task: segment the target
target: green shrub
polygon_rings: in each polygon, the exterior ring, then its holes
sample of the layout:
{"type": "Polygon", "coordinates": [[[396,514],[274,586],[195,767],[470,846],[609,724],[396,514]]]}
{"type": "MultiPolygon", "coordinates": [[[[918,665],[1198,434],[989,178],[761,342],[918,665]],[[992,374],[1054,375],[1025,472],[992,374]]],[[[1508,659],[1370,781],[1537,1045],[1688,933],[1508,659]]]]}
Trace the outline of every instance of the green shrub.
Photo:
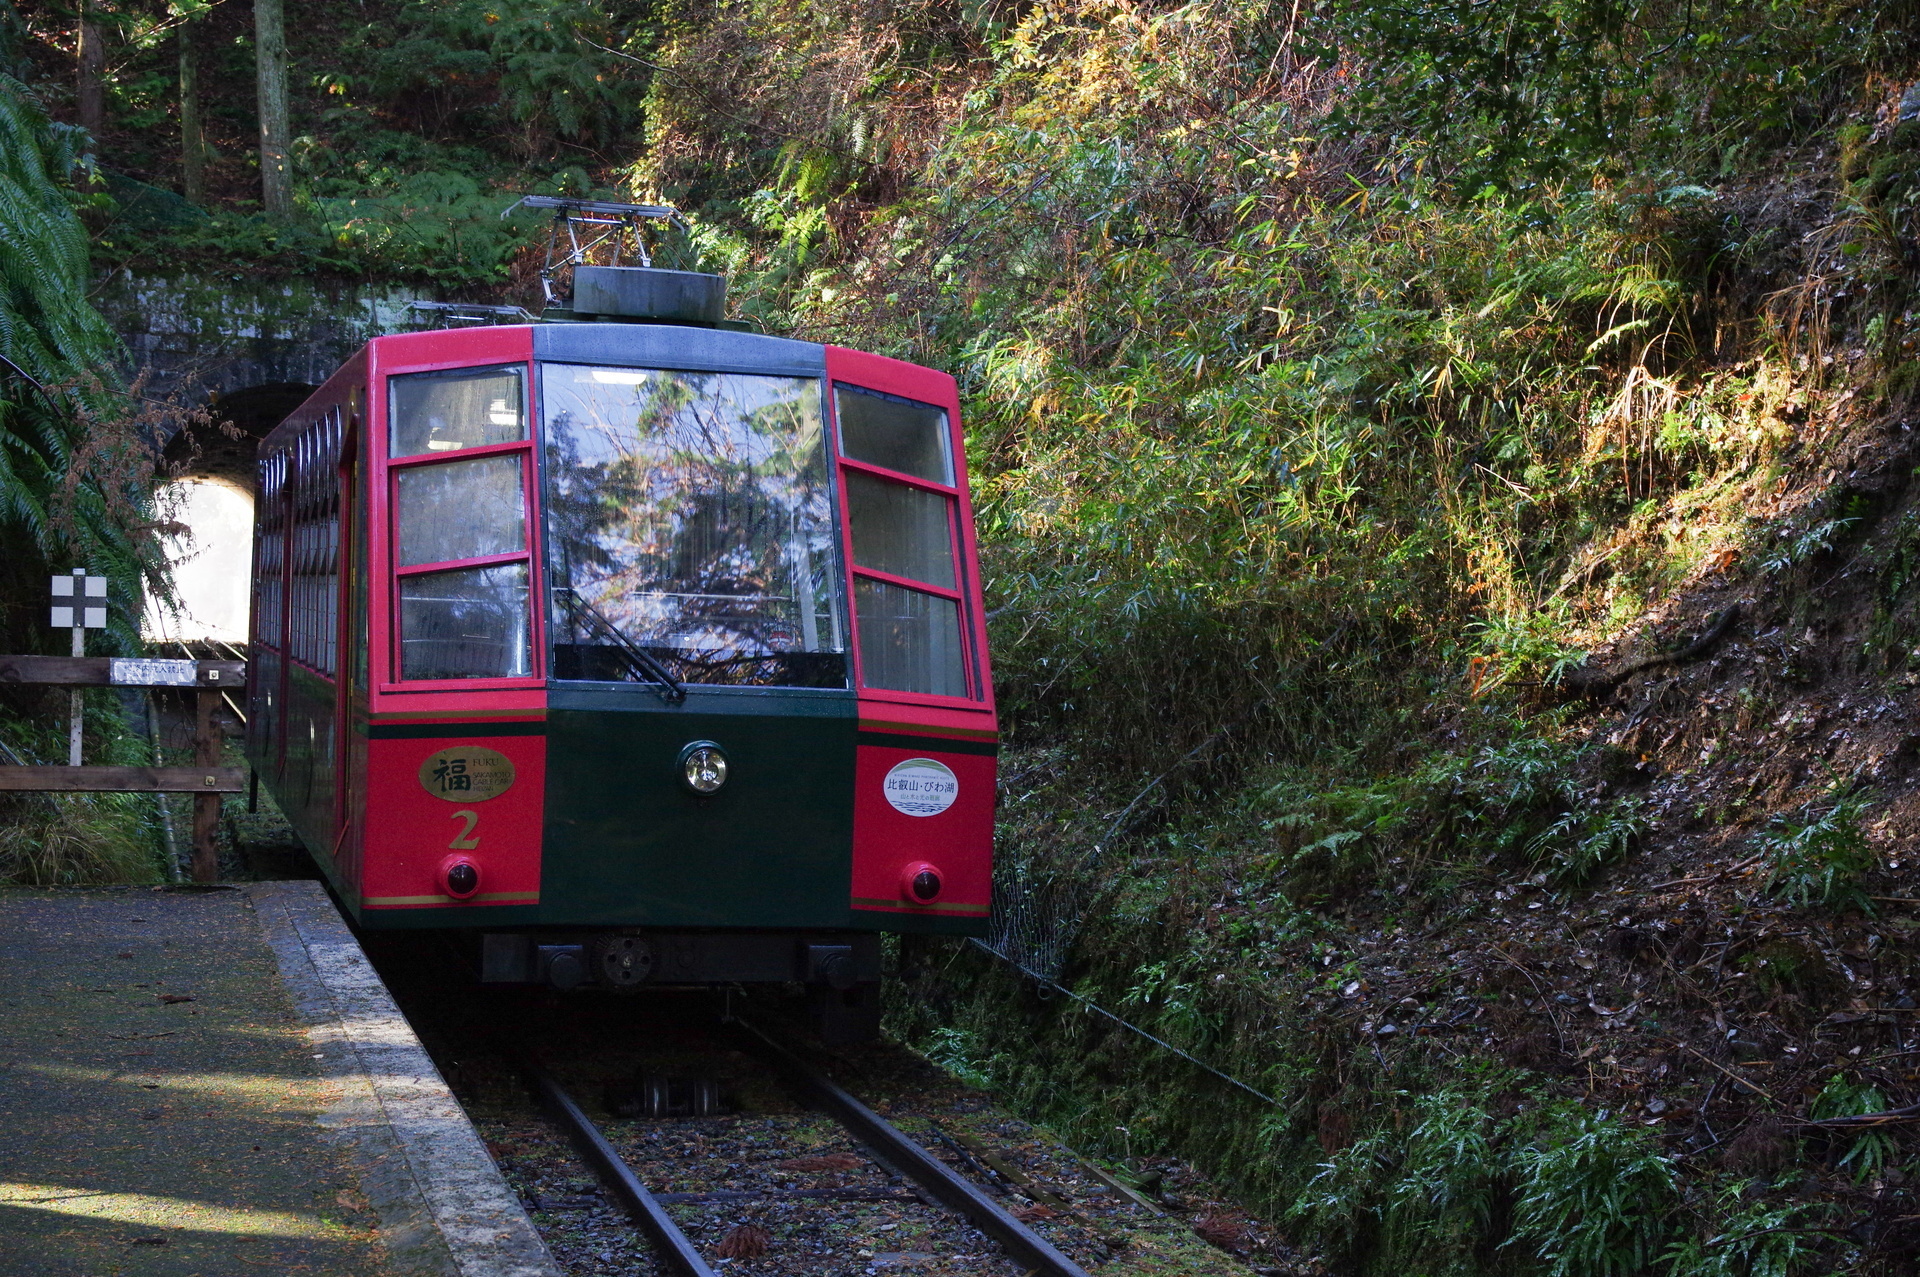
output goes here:
{"type": "Polygon", "coordinates": [[[484,187],[466,174],[430,171],[403,175],[391,185],[350,196],[313,198],[311,211],[333,242],[336,255],[344,251],[374,269],[454,285],[503,282],[510,258],[528,243],[532,218],[525,214],[503,219],[502,211],[513,202],[513,194],[484,187]]]}
{"type": "Polygon", "coordinates": [[[1872,801],[1871,793],[1856,790],[1840,794],[1823,813],[1814,814],[1811,803],[1792,816],[1776,817],[1768,829],[1756,838],[1756,846],[1768,866],[1766,889],[1797,906],[1818,905],[1838,909],[1852,908],[1871,913],[1873,907],[1862,885],[1863,878],[1879,861],[1858,823],[1872,801]]]}
{"type": "MultiPolygon", "coordinates": [[[[0,883],[40,887],[156,881],[167,875],[156,794],[57,794],[17,793],[0,796],[0,883]]],[[[151,765],[154,760],[147,742],[130,731],[121,704],[111,692],[101,689],[86,693],[84,758],[91,765],[151,765]]],[[[63,758],[68,743],[64,716],[25,719],[0,716],[0,764],[45,762],[63,758]]]]}
{"type": "Polygon", "coordinates": [[[977,1045],[974,1035],[963,1029],[947,1025],[934,1027],[922,1049],[928,1060],[967,1085],[982,1089],[991,1089],[993,1084],[988,1064],[977,1057],[977,1045]]]}
{"type": "Polygon", "coordinates": [[[534,151],[542,138],[556,136],[605,144],[616,138],[636,113],[637,95],[624,73],[633,66],[595,50],[575,37],[578,31],[617,48],[642,10],[638,5],[577,0],[403,0],[390,20],[366,31],[365,62],[347,70],[349,92],[360,81],[371,97],[400,106],[417,95],[455,92],[457,105],[497,129],[500,122],[488,108],[504,108],[505,118],[531,131],[534,151]]]}
{"type": "Polygon", "coordinates": [[[1633,1277],[1650,1267],[1669,1228],[1668,1215],[1678,1203],[1673,1163],[1645,1133],[1569,1104],[1549,1110],[1544,1127],[1515,1154],[1513,1166],[1520,1188],[1512,1245],[1538,1256],[1550,1277],[1633,1277]]]}
{"type": "Polygon", "coordinates": [[[0,805],[0,883],[38,887],[157,881],[162,877],[156,851],[153,796],[141,794],[65,794],[18,796],[0,805]]]}
{"type": "Polygon", "coordinates": [[[1579,747],[1543,736],[1516,722],[1507,740],[1469,752],[1438,752],[1400,775],[1355,785],[1330,784],[1316,777],[1294,777],[1266,788],[1260,805],[1283,808],[1262,826],[1283,853],[1265,863],[1283,874],[1297,898],[1353,890],[1389,879],[1443,884],[1464,872],[1541,867],[1561,887],[1577,887],[1630,852],[1647,825],[1638,798],[1607,798],[1589,790],[1582,779],[1596,746],[1579,747]]]}
{"type": "Polygon", "coordinates": [[[1729,136],[1780,143],[1820,125],[1870,67],[1902,64],[1915,39],[1915,19],[1897,7],[1847,2],[1808,7],[1789,0],[1706,0],[1679,8],[1653,0],[1336,0],[1326,55],[1359,59],[1370,68],[1363,87],[1342,110],[1350,124],[1373,133],[1404,133],[1430,140],[1439,156],[1462,164],[1465,194],[1489,183],[1508,188],[1589,171],[1618,174],[1636,162],[1650,167],[1700,163],[1700,152],[1729,136]]]}
{"type": "Polygon", "coordinates": [[[1751,1182],[1743,1181],[1727,1186],[1717,1197],[1723,1213],[1716,1226],[1672,1243],[1663,1259],[1666,1277],[1792,1277],[1817,1271],[1811,1266],[1822,1258],[1817,1249],[1818,1237],[1804,1227],[1815,1209],[1807,1205],[1778,1205],[1746,1198],[1751,1182]]]}
{"type": "MultiPolygon", "coordinates": [[[[1411,1099],[1410,1112],[1378,1113],[1379,1124],[1331,1158],[1291,1206],[1287,1217],[1342,1245],[1375,1247],[1378,1270],[1407,1269],[1425,1274],[1484,1273],[1486,1255],[1497,1248],[1520,1253],[1522,1269],[1564,1277],[1632,1277],[1652,1265],[1678,1200],[1674,1166],[1651,1139],[1619,1122],[1564,1103],[1498,1120],[1491,1117],[1473,1092],[1449,1088],[1411,1099]],[[1501,1222],[1499,1204],[1510,1192],[1515,1198],[1510,1225],[1501,1222]]],[[[1511,1084],[1511,1078],[1491,1078],[1487,1085],[1511,1084]]]]}
{"type": "Polygon", "coordinates": [[[1138,967],[1133,973],[1134,982],[1122,996],[1121,1006],[1146,1014],[1159,1031],[1177,1044],[1192,1049],[1204,1049],[1212,1044],[1222,1027],[1216,1015],[1210,1013],[1204,1004],[1199,986],[1192,980],[1184,979],[1172,964],[1162,961],[1138,967]]]}
{"type": "MultiPolygon", "coordinates": [[[[1810,1116],[1817,1120],[1857,1116],[1885,1111],[1888,1107],[1885,1097],[1878,1088],[1866,1083],[1850,1081],[1844,1074],[1836,1073],[1828,1080],[1809,1107],[1810,1116]]],[[[1860,1129],[1857,1136],[1838,1135],[1838,1142],[1848,1150],[1837,1160],[1840,1167],[1852,1167],[1856,1179],[1865,1180],[1876,1174],[1897,1153],[1898,1145],[1890,1129],[1868,1126],[1860,1129]]]]}
{"type": "Polygon", "coordinates": [[[1580,886],[1600,869],[1623,858],[1633,848],[1648,825],[1638,799],[1594,800],[1561,817],[1528,844],[1528,853],[1535,863],[1544,863],[1555,881],[1564,886],[1580,886]]]}

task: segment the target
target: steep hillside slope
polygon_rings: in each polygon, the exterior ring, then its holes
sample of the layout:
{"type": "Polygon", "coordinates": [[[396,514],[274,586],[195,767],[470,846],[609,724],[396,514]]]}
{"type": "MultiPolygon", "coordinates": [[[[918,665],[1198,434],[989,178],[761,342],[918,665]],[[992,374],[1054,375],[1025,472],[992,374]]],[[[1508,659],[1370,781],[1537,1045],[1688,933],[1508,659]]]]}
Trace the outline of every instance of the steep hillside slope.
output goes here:
{"type": "MultiPolygon", "coordinates": [[[[1078,1137],[1123,1155],[1151,1142],[1235,1175],[1278,1227],[1243,1239],[1283,1271],[1638,1272],[1908,1272],[1918,1245],[1908,1176],[1920,1057],[1920,870],[1912,851],[1920,813],[1920,719],[1911,563],[1920,522],[1913,420],[1895,408],[1853,414],[1841,407],[1809,472],[1768,483],[1748,545],[1724,548],[1587,662],[1601,676],[1531,689],[1525,712],[1470,697],[1431,705],[1406,742],[1418,766],[1265,773],[1272,788],[1207,786],[1103,866],[1103,885],[1060,981],[1273,1097],[1267,1105],[987,955],[909,954],[916,1031],[935,1055],[987,1077],[1078,1137]]],[[[1054,760],[1030,751],[1011,759],[1010,828],[1036,845],[1059,840],[1061,800],[1019,791],[1054,760]]]]}

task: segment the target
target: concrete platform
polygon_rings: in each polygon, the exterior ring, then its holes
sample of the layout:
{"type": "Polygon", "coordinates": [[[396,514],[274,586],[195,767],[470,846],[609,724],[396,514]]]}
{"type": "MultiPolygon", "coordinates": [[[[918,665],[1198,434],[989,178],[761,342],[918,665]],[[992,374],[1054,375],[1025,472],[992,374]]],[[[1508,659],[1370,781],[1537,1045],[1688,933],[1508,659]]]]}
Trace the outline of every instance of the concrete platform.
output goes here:
{"type": "Polygon", "coordinates": [[[445,1277],[558,1277],[558,1269],[431,1062],[318,883],[293,882],[213,889],[0,890],[0,1276],[15,1277],[225,1277],[229,1274],[410,1275],[445,1277]]]}

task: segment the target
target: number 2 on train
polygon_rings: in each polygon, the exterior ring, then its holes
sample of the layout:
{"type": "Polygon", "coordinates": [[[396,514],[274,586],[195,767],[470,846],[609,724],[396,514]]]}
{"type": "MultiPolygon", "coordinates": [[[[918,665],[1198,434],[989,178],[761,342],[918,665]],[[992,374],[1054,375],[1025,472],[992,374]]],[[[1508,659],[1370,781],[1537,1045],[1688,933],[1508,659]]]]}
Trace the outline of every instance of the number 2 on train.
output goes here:
{"type": "Polygon", "coordinates": [[[462,829],[448,845],[449,849],[460,850],[471,850],[479,847],[479,839],[475,832],[478,822],[478,813],[471,810],[460,810],[452,813],[451,819],[464,820],[465,824],[462,829]]]}

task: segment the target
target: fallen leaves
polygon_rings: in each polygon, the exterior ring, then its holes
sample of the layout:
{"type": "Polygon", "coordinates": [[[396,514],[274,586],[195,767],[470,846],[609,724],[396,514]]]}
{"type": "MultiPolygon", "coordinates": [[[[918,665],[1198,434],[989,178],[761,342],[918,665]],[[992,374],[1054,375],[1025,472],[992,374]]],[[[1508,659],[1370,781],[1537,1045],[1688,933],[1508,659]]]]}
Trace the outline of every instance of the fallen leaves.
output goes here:
{"type": "Polygon", "coordinates": [[[714,1252],[719,1259],[755,1259],[767,1254],[772,1238],[766,1229],[749,1224],[735,1226],[722,1240],[714,1252]]]}
{"type": "Polygon", "coordinates": [[[776,1162],[775,1166],[778,1170],[801,1173],[842,1172],[857,1169],[864,1164],[862,1159],[852,1154],[836,1153],[830,1154],[801,1156],[776,1162]]]}
{"type": "Polygon", "coordinates": [[[1247,1222],[1244,1218],[1225,1212],[1213,1212],[1199,1218],[1193,1225],[1193,1232],[1209,1244],[1235,1253],[1244,1247],[1247,1237],[1247,1222]]]}

